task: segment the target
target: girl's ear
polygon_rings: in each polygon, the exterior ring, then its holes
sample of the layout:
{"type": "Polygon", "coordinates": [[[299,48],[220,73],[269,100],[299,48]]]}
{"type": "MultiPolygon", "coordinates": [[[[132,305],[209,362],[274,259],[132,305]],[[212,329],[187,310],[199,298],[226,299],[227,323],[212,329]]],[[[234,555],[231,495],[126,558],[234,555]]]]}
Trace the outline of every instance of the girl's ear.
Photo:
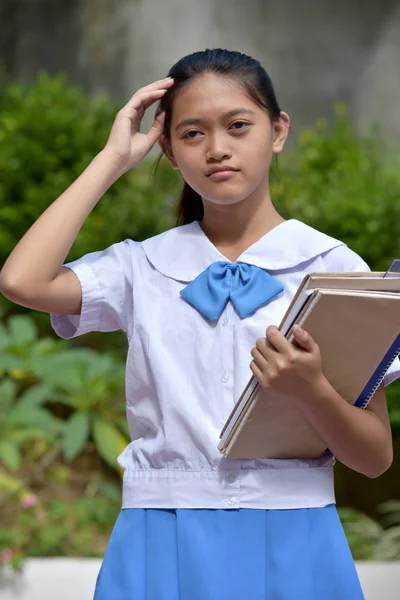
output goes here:
{"type": "Polygon", "coordinates": [[[161,149],[164,154],[170,163],[173,169],[175,170],[179,170],[173,154],[172,150],[169,142],[163,133],[159,138],[158,142],[161,149]]]}
{"type": "Polygon", "coordinates": [[[282,111],[281,111],[279,119],[273,123],[272,127],[273,131],[272,133],[273,137],[272,142],[272,148],[274,153],[278,154],[282,151],[289,132],[290,126],[290,118],[288,114],[282,111]]]}

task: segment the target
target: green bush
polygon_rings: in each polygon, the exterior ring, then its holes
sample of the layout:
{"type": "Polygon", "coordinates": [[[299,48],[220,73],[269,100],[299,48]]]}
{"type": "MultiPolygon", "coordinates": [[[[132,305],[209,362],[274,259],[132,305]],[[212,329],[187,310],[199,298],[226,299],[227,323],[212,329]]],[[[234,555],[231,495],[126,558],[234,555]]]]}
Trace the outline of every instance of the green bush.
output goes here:
{"type": "Polygon", "coordinates": [[[103,556],[110,533],[120,510],[121,500],[120,489],[114,484],[103,481],[96,476],[92,477],[81,496],[71,503],[64,499],[50,498],[43,500],[29,488],[10,478],[6,477],[0,473],[0,502],[2,507],[0,523],[0,574],[3,566],[7,566],[16,571],[22,571],[26,557],[49,557],[54,556],[99,557],[103,556]]]}
{"type": "Polygon", "coordinates": [[[100,353],[88,348],[71,348],[70,342],[48,338],[39,339],[36,327],[32,317],[15,315],[7,319],[7,326],[0,323],[0,465],[5,465],[11,472],[20,469],[22,452],[35,440],[47,440],[43,450],[49,451],[58,441],[64,460],[70,462],[83,452],[88,441],[92,440],[99,455],[113,469],[121,474],[121,468],[116,462],[117,457],[129,443],[129,432],[126,421],[124,390],[125,362],[106,353],[100,353]],[[55,418],[57,410],[63,418],[55,418]]]}
{"type": "Polygon", "coordinates": [[[129,430],[126,422],[124,388],[124,362],[107,353],[100,353],[87,348],[72,348],[69,341],[39,336],[33,317],[26,315],[12,315],[4,324],[0,323],[0,570],[3,563],[20,570],[26,556],[70,555],[101,556],[104,552],[106,540],[120,508],[120,480],[123,472],[116,459],[129,443],[129,430]],[[64,499],[72,494],[73,503],[64,499]]]}
{"type": "MultiPolygon", "coordinates": [[[[116,114],[119,109],[107,96],[89,97],[79,89],[68,85],[63,75],[51,76],[42,71],[34,83],[27,85],[8,84],[0,93],[0,232],[0,266],[4,262],[14,246],[38,217],[80,174],[94,157],[104,146],[116,114]]],[[[74,245],[71,254],[71,260],[88,252],[107,247],[116,241],[129,238],[141,240],[174,224],[171,207],[179,182],[179,176],[162,162],[156,181],[149,177],[148,167],[142,164],[125,175],[113,185],[89,216],[74,245]]]]}
{"type": "Polygon", "coordinates": [[[379,519],[375,519],[368,515],[358,510],[348,507],[343,507],[338,509],[348,542],[355,560],[391,561],[400,559],[400,502],[396,499],[379,504],[377,508],[379,519]]]}
{"type": "Polygon", "coordinates": [[[302,132],[294,149],[282,154],[279,179],[274,182],[272,196],[277,206],[287,218],[296,218],[334,237],[342,240],[363,257],[373,270],[385,270],[394,258],[400,258],[400,154],[388,148],[375,128],[363,134],[358,134],[352,126],[342,105],[337,105],[336,110],[336,119],[331,127],[325,120],[318,121],[315,127],[302,132]]]}

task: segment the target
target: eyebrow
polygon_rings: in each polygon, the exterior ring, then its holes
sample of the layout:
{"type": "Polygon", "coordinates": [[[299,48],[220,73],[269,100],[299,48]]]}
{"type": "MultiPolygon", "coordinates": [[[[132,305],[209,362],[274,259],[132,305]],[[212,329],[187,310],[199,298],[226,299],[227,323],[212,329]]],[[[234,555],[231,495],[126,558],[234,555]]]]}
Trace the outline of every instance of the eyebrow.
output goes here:
{"type": "MultiPolygon", "coordinates": [[[[235,116],[238,114],[250,114],[254,116],[255,112],[249,109],[245,108],[238,108],[230,111],[224,114],[221,118],[224,119],[235,116]]],[[[175,128],[176,130],[182,126],[193,125],[198,125],[202,123],[202,119],[196,118],[188,118],[190,119],[185,119],[179,122],[175,128]]]]}

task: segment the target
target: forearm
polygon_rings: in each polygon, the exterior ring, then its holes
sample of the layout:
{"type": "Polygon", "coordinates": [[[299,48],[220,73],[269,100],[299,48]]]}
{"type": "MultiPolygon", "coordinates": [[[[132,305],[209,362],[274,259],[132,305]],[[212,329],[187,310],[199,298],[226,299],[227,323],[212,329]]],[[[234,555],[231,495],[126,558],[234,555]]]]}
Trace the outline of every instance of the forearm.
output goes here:
{"type": "Polygon", "coordinates": [[[36,287],[53,280],[58,273],[85,220],[102,196],[118,177],[118,167],[105,151],[101,151],[92,161],[85,170],[62,195],[53,202],[34,223],[15,247],[2,268],[0,275],[0,289],[17,289],[28,293],[36,287]]]}
{"type": "Polygon", "coordinates": [[[393,448],[391,435],[378,416],[371,411],[358,408],[350,404],[341,397],[324,377],[318,384],[314,394],[299,401],[299,407],[324,440],[332,453],[338,460],[354,470],[373,478],[378,476],[384,472],[390,467],[393,457],[393,448]]]}

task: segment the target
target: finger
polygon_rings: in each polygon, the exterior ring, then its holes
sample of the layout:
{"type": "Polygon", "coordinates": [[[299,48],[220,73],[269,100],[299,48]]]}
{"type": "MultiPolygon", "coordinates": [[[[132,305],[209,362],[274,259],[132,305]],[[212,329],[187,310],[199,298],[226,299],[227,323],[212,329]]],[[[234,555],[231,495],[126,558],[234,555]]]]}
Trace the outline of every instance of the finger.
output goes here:
{"type": "Polygon", "coordinates": [[[164,127],[165,116],[165,112],[162,112],[155,118],[153,124],[147,134],[147,137],[149,141],[150,148],[153,147],[156,142],[159,138],[163,131],[164,127]]]}
{"type": "Polygon", "coordinates": [[[295,338],[300,347],[310,352],[317,350],[317,345],[309,333],[307,332],[298,325],[294,325],[292,331],[295,338]]]}
{"type": "Polygon", "coordinates": [[[259,338],[256,343],[256,348],[262,355],[265,359],[266,360],[270,361],[274,360],[275,357],[277,353],[277,351],[273,345],[265,338],[259,338]]]}
{"type": "Polygon", "coordinates": [[[150,90],[154,89],[158,89],[162,88],[169,87],[174,83],[174,79],[170,77],[166,77],[166,78],[152,82],[152,83],[137,90],[136,93],[141,93],[141,92],[150,90]]]}
{"type": "Polygon", "coordinates": [[[148,108],[152,104],[161,98],[165,94],[167,90],[163,88],[164,89],[152,90],[135,95],[125,107],[121,110],[121,114],[127,114],[131,117],[135,116],[137,110],[142,109],[148,108]]]}
{"type": "Polygon", "coordinates": [[[257,347],[256,347],[252,349],[251,354],[253,358],[254,361],[260,369],[265,370],[269,364],[273,365],[273,357],[271,357],[267,358],[263,353],[259,351],[257,347]]]}
{"type": "Polygon", "coordinates": [[[171,78],[167,77],[167,78],[154,82],[136,90],[134,94],[131,97],[126,104],[129,104],[136,95],[144,93],[158,89],[163,89],[171,87],[175,81],[171,78]]]}
{"type": "Polygon", "coordinates": [[[168,78],[154,83],[139,89],[133,95],[126,104],[125,106],[130,106],[136,99],[139,96],[145,95],[152,92],[156,92],[162,90],[168,90],[173,84],[175,80],[168,78]]]}
{"type": "Polygon", "coordinates": [[[266,385],[266,380],[262,372],[254,360],[250,363],[250,368],[253,374],[258,381],[258,382],[264,386],[266,385]]]}
{"type": "Polygon", "coordinates": [[[293,351],[292,345],[290,344],[286,338],[279,330],[276,326],[269,326],[266,331],[266,337],[271,346],[278,352],[281,354],[288,354],[293,351]]]}

